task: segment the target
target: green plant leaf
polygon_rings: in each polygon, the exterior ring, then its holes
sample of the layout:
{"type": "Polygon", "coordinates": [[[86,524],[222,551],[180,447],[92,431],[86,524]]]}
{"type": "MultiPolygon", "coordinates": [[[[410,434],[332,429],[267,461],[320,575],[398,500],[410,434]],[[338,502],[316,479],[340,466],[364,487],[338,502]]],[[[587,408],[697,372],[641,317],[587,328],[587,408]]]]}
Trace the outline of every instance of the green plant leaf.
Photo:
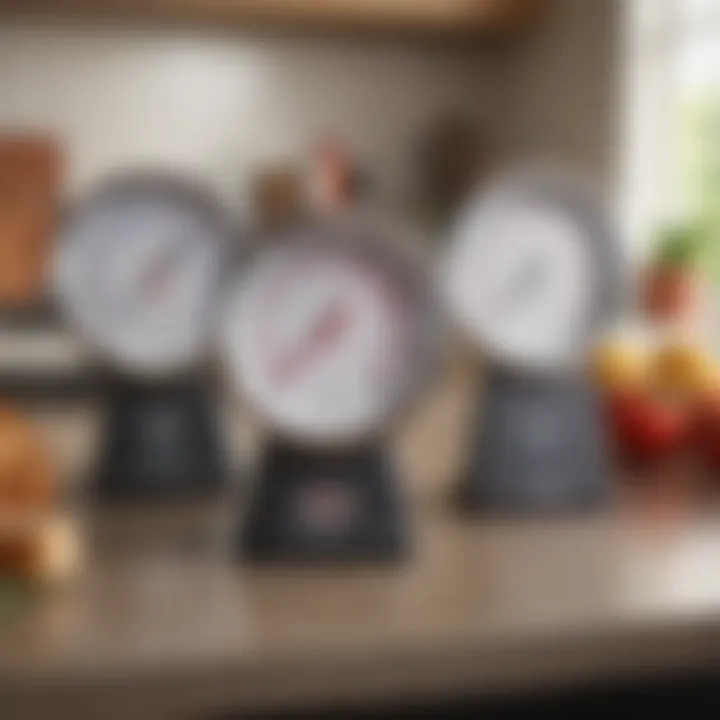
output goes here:
{"type": "Polygon", "coordinates": [[[654,262],[659,265],[675,267],[689,267],[697,263],[703,252],[706,242],[706,232],[700,223],[686,223],[665,228],[660,232],[656,240],[653,256],[654,262]]]}

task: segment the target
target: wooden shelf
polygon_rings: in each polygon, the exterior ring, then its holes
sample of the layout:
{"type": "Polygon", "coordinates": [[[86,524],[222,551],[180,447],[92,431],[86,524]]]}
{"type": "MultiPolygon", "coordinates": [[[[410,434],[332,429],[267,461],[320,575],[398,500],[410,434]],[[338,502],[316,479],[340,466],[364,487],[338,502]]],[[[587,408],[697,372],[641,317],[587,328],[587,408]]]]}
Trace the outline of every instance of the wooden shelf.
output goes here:
{"type": "Polygon", "coordinates": [[[299,30],[329,30],[345,32],[395,32],[419,35],[442,35],[507,37],[528,30],[547,10],[550,0],[0,0],[0,9],[18,14],[39,13],[56,17],[149,20],[171,23],[193,22],[299,30]]]}

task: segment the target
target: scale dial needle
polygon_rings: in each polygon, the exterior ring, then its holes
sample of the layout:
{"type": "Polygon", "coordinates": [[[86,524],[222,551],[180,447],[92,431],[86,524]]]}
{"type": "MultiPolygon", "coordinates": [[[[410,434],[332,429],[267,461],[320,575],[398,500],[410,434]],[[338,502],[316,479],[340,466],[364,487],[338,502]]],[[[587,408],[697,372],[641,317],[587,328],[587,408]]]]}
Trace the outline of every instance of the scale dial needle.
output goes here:
{"type": "Polygon", "coordinates": [[[275,365],[273,374],[278,381],[284,384],[292,381],[310,363],[337,343],[340,338],[344,335],[351,323],[352,313],[346,305],[336,303],[323,312],[315,322],[299,346],[278,360],[275,365]]]}

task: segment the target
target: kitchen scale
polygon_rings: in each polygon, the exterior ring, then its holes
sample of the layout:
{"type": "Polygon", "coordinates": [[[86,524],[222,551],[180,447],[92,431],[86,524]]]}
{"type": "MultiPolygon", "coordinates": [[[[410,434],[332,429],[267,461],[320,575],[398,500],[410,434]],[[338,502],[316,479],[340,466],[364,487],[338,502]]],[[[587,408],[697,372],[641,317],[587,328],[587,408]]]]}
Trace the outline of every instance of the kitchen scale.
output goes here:
{"type": "Polygon", "coordinates": [[[270,432],[237,537],[240,557],[251,562],[379,562],[399,560],[408,551],[409,527],[398,479],[387,449],[387,433],[427,382],[438,357],[439,314],[431,291],[432,285],[421,263],[403,246],[397,230],[372,220],[344,216],[304,222],[259,249],[232,287],[222,323],[222,346],[231,381],[270,432]]]}
{"type": "Polygon", "coordinates": [[[76,207],[65,227],[56,257],[55,280],[58,299],[72,326],[103,361],[106,393],[106,424],[93,485],[100,499],[112,502],[179,499],[214,493],[222,486],[223,466],[204,363],[215,316],[221,273],[231,237],[227,220],[210,195],[193,181],[167,174],[136,173],[110,179],[76,207]]]}
{"type": "Polygon", "coordinates": [[[608,218],[589,191],[571,177],[535,171],[511,174],[471,200],[459,218],[442,269],[442,291],[452,315],[488,362],[484,385],[479,389],[469,472],[461,485],[460,499],[464,509],[512,513],[573,510],[596,507],[608,497],[609,483],[603,423],[600,406],[586,373],[588,350],[619,309],[622,294],[621,267],[616,238],[608,218]]]}

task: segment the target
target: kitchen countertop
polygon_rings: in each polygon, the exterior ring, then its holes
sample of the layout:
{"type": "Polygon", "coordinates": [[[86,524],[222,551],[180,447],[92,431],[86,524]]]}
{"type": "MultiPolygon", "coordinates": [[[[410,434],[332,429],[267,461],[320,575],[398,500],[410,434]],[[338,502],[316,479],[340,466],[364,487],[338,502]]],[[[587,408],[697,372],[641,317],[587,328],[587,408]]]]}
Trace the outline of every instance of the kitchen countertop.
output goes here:
{"type": "MultiPolygon", "coordinates": [[[[461,354],[394,445],[414,511],[415,556],[401,567],[254,570],[236,565],[230,554],[233,500],[210,507],[93,512],[82,520],[89,555],[77,580],[0,619],[0,719],[48,718],[192,718],[232,709],[322,706],[397,698],[421,702],[445,695],[531,690],[645,675],[720,661],[720,513],[700,518],[668,513],[667,497],[658,503],[619,502],[616,509],[591,517],[537,520],[460,520],[444,499],[462,467],[462,445],[469,443],[465,424],[476,395],[476,367],[461,354]]],[[[81,480],[97,433],[97,413],[90,407],[51,407],[32,411],[66,477],[81,480]]],[[[251,457],[257,440],[242,422],[229,428],[240,459],[251,457]]]]}
{"type": "Polygon", "coordinates": [[[720,521],[695,519],[666,524],[619,510],[587,518],[524,521],[460,521],[442,502],[427,502],[419,511],[414,558],[399,568],[255,570],[234,565],[228,551],[230,519],[214,508],[106,512],[87,517],[85,526],[92,549],[83,572],[73,584],[45,597],[0,624],[0,715],[7,718],[58,717],[205,717],[208,711],[402,698],[421,701],[440,694],[529,689],[645,674],[720,660],[720,521]]]}

